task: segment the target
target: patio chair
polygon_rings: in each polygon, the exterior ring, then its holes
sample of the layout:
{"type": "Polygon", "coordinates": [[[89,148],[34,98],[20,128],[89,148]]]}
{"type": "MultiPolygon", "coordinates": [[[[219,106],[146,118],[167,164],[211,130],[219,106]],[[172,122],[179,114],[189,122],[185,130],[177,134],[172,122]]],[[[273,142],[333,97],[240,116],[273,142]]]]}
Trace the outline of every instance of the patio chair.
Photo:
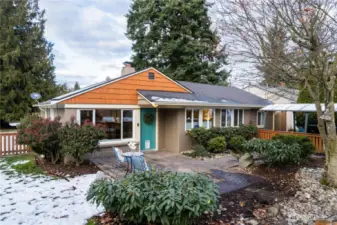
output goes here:
{"type": "Polygon", "coordinates": [[[124,158],[123,153],[121,149],[114,147],[112,147],[116,157],[116,165],[117,163],[116,167],[119,168],[121,163],[127,162],[125,156],[124,158]]]}
{"type": "Polygon", "coordinates": [[[148,166],[144,157],[145,156],[132,156],[132,166],[133,172],[135,172],[144,171],[142,172],[148,171],[150,170],[149,166],[148,166]]]}

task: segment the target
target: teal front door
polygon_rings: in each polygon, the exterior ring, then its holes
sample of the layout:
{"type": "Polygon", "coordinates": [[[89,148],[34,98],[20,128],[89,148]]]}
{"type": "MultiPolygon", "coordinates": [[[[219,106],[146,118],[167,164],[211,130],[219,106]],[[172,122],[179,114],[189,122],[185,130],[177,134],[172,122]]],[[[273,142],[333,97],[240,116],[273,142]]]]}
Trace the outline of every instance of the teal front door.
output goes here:
{"type": "Polygon", "coordinates": [[[140,125],[141,135],[140,133],[141,138],[141,142],[140,144],[141,150],[151,150],[156,149],[156,109],[154,108],[141,108],[141,116],[140,121],[141,121],[140,125]]]}

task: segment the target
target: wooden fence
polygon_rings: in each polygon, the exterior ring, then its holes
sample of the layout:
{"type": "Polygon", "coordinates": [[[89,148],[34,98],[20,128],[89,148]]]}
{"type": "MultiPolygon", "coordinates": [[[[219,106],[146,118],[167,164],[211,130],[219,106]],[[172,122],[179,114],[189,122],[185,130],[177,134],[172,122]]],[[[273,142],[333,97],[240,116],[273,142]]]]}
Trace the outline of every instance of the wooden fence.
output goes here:
{"type": "Polygon", "coordinates": [[[323,146],[323,141],[319,134],[315,134],[303,133],[295,132],[277,131],[273,130],[259,129],[258,133],[258,137],[261,139],[270,139],[277,134],[285,134],[297,136],[306,136],[310,138],[312,142],[316,149],[316,153],[324,153],[323,146]]]}
{"type": "Polygon", "coordinates": [[[0,157],[3,156],[13,155],[20,154],[26,154],[30,152],[30,150],[28,146],[22,145],[17,143],[16,137],[17,133],[15,132],[9,132],[7,133],[0,133],[0,157]]]}

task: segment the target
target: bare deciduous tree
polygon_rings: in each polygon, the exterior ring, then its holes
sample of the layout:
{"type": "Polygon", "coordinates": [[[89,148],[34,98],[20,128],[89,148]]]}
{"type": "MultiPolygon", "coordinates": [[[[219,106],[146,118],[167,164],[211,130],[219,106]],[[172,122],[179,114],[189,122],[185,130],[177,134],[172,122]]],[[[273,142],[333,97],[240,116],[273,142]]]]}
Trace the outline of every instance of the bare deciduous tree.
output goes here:
{"type": "Polygon", "coordinates": [[[328,182],[332,185],[337,186],[337,143],[334,110],[334,100],[337,72],[337,0],[258,0],[254,1],[248,0],[217,0],[216,2],[220,28],[228,45],[227,49],[232,57],[238,56],[245,61],[252,63],[270,72],[274,79],[282,81],[292,85],[301,84],[308,90],[314,101],[317,110],[318,126],[323,142],[326,158],[325,175],[328,182]],[[319,98],[324,99],[322,103],[319,98]]]}

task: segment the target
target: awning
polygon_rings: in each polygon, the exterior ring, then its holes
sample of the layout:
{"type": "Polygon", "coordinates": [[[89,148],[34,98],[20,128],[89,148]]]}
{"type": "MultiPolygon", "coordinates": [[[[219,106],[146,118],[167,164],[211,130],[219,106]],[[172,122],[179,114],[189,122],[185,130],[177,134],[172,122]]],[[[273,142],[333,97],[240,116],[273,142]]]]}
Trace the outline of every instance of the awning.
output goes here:
{"type": "MultiPolygon", "coordinates": [[[[274,104],[272,105],[268,105],[259,110],[262,111],[281,111],[298,112],[316,112],[316,109],[315,104],[274,104]]],[[[322,109],[324,112],[325,108],[324,104],[321,104],[322,109]]],[[[335,111],[337,111],[337,104],[334,104],[335,108],[335,111]]]]}

